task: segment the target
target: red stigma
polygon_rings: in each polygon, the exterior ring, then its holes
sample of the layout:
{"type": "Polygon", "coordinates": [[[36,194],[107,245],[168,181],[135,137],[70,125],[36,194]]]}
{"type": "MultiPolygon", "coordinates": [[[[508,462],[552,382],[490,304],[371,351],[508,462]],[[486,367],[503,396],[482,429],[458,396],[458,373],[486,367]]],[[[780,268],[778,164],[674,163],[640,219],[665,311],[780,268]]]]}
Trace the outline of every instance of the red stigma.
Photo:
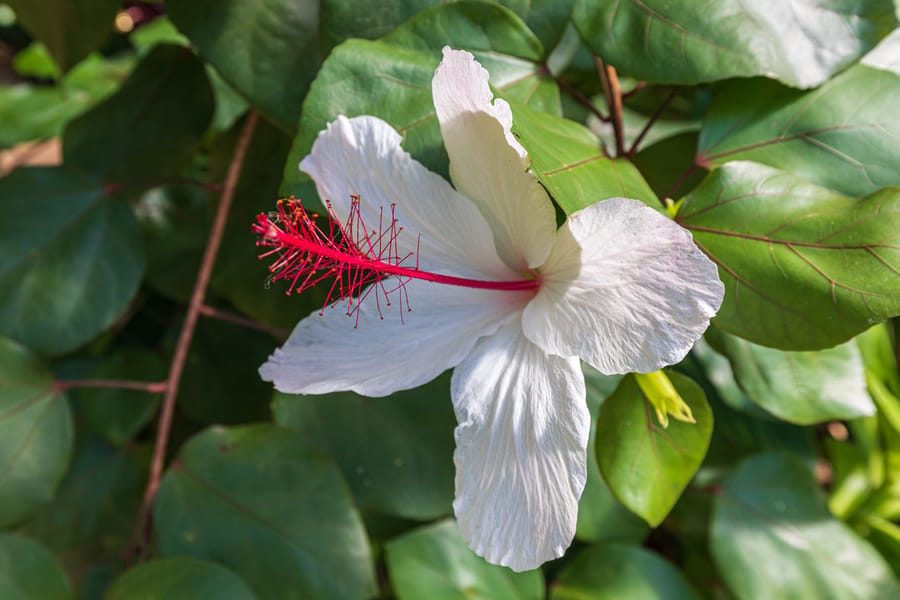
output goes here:
{"type": "Polygon", "coordinates": [[[326,202],[327,224],[324,229],[316,225],[317,214],[309,215],[300,202],[293,198],[278,200],[276,213],[259,214],[251,229],[258,237],[257,246],[272,248],[261,254],[259,258],[275,257],[269,268],[271,281],[285,280],[290,282],[286,294],[299,293],[327,279],[333,279],[326,297],[325,305],[347,298],[347,315],[356,314],[358,324],[360,303],[374,292],[380,315],[382,300],[386,306],[392,305],[392,297],[398,297],[402,315],[403,304],[410,310],[406,284],[412,279],[421,279],[439,283],[483,289],[513,290],[538,290],[540,282],[535,278],[512,281],[483,281],[427,272],[419,269],[417,250],[400,256],[398,238],[403,229],[398,223],[395,204],[391,204],[389,217],[382,208],[377,228],[365,224],[360,213],[360,196],[351,194],[350,212],[344,224],[340,223],[330,202],[326,202]]]}

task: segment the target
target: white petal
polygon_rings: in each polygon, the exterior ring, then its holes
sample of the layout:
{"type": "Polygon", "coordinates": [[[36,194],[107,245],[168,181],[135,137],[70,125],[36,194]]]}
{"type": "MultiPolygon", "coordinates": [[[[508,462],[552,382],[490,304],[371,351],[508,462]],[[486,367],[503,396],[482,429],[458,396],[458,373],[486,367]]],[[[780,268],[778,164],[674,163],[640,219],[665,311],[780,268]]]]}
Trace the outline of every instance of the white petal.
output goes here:
{"type": "Polygon", "coordinates": [[[517,277],[498,258],[491,231],[476,207],[466,198],[455,191],[446,180],[428,170],[400,147],[402,138],[389,124],[375,117],[363,116],[350,119],[340,116],[320,133],[309,154],[300,164],[300,168],[314,178],[320,198],[329,200],[342,225],[349,215],[352,195],[360,196],[360,212],[369,232],[387,231],[391,222],[391,204],[396,204],[396,219],[404,230],[398,237],[396,250],[400,257],[419,252],[404,263],[415,266],[416,257],[422,270],[482,279],[509,280],[517,277]]]}
{"type": "Polygon", "coordinates": [[[445,46],[443,60],[436,70],[432,85],[435,108],[444,141],[450,160],[450,174],[456,189],[470,198],[476,203],[493,230],[498,253],[509,266],[518,272],[539,266],[546,258],[552,246],[556,228],[555,212],[546,192],[529,169],[529,161],[526,152],[511,133],[512,116],[509,105],[501,99],[494,100],[488,84],[488,73],[468,52],[451,50],[445,46]]]}
{"type": "Polygon", "coordinates": [[[603,373],[650,372],[680,361],[705,330],[721,304],[724,292],[716,267],[697,247],[688,231],[635,199],[614,198],[600,202],[573,214],[559,231],[552,253],[541,270],[542,288],[523,314],[523,327],[526,335],[546,351],[563,356],[578,356],[603,373]]]}
{"type": "MultiPolygon", "coordinates": [[[[470,352],[479,337],[493,333],[510,312],[518,313],[527,301],[528,293],[477,290],[414,280],[407,283],[404,289],[390,294],[391,305],[387,306],[383,292],[374,289],[361,305],[358,324],[355,315],[347,315],[346,300],[325,308],[323,315],[318,311],[300,321],[285,344],[259,369],[262,379],[273,382],[276,388],[287,393],[317,394],[349,389],[368,396],[381,396],[423,384],[464,359],[470,352]]],[[[384,282],[388,290],[397,285],[393,278],[384,282]]]]}
{"type": "Polygon", "coordinates": [[[454,508],[462,535],[473,550],[491,562],[519,571],[532,569],[565,553],[575,533],[578,502],[586,479],[586,449],[591,419],[585,401],[585,384],[579,361],[547,355],[523,336],[518,318],[514,315],[496,335],[481,340],[470,356],[454,370],[451,391],[459,425],[455,431],[456,497],[454,508]]]}

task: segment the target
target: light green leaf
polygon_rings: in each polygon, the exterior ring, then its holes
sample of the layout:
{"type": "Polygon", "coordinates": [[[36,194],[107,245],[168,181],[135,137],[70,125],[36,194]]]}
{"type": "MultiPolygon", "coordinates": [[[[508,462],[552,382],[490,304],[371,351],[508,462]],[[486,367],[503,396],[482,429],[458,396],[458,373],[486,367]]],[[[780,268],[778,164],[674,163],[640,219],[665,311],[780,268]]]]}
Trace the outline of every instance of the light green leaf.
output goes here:
{"type": "Polygon", "coordinates": [[[877,322],[900,313],[900,189],[893,187],[859,200],[841,196],[789,174],[758,164],[738,161],[713,171],[686,199],[675,220],[691,231],[698,246],[716,262],[726,289],[724,301],[714,322],[722,329],[758,344],[789,350],[815,350],[843,342],[877,322]]]}
{"type": "Polygon", "coordinates": [[[453,450],[454,446],[453,430],[456,423],[450,401],[449,377],[444,377],[417,389],[399,392],[386,398],[365,398],[349,392],[312,396],[276,395],[273,405],[275,423],[295,430],[306,440],[333,457],[343,472],[359,507],[406,518],[424,520],[450,514],[454,490],[453,450]]]}
{"type": "Polygon", "coordinates": [[[855,598],[900,598],[900,586],[882,557],[848,527],[829,514],[823,494],[805,465],[789,455],[768,454],[748,459],[735,471],[726,476],[715,500],[710,542],[713,557],[730,590],[741,600],[756,600],[760,598],[784,598],[817,600],[855,598]]]}
{"type": "Polygon", "coordinates": [[[466,546],[455,522],[449,520],[417,529],[394,539],[386,544],[386,558],[389,575],[398,600],[417,600],[425,598],[432,600],[537,600],[543,598],[544,586],[543,576],[539,570],[516,573],[507,568],[490,564],[476,555],[466,546]]]}
{"type": "Polygon", "coordinates": [[[671,419],[665,430],[658,422],[652,406],[644,395],[633,376],[624,377],[615,392],[601,404],[597,420],[596,443],[595,449],[599,468],[614,495],[627,507],[653,526],[659,525],[670,511],[702,462],[709,444],[712,431],[712,413],[701,388],[690,379],[672,371],[668,376],[677,391],[692,411],[696,424],[671,419]]]}
{"type": "Polygon", "coordinates": [[[121,5],[120,0],[46,0],[39,2],[28,0],[5,0],[13,8],[20,24],[45,45],[62,71],[67,71],[94,50],[98,49],[112,32],[114,18],[121,5]]]}
{"type": "Polygon", "coordinates": [[[521,143],[529,152],[532,169],[562,209],[568,214],[607,198],[614,197],[625,197],[641,200],[653,208],[659,209],[662,205],[634,165],[626,159],[609,159],[600,147],[597,137],[589,130],[576,122],[533,110],[516,102],[513,106],[514,116],[513,129],[521,143]]]}
{"type": "Polygon", "coordinates": [[[766,164],[798,175],[809,181],[852,196],[869,194],[886,186],[900,184],[900,172],[896,167],[900,159],[900,113],[896,109],[896,99],[900,93],[900,74],[860,65],[847,70],[815,90],[804,92],[787,89],[772,81],[754,80],[734,81],[723,86],[714,99],[701,131],[696,164],[714,166],[737,160],[748,160],[766,164]]]}
{"type": "Polygon", "coordinates": [[[803,352],[786,352],[757,345],[731,335],[719,333],[719,343],[730,360],[738,383],[754,402],[780,419],[799,424],[813,424],[831,420],[844,420],[873,415],[876,408],[866,391],[864,370],[859,352],[853,341],[823,350],[803,352]]]}
{"type": "Polygon", "coordinates": [[[722,0],[700,3],[690,0],[635,0],[619,2],[599,2],[595,0],[577,0],[573,14],[573,21],[592,50],[625,74],[655,83],[690,84],[728,78],[761,75],[777,78],[793,86],[806,88],[819,85],[833,74],[854,62],[896,26],[894,8],[890,0],[840,0],[824,3],[810,3],[799,0],[722,0]]]}
{"type": "Polygon", "coordinates": [[[38,543],[18,535],[0,533],[0,596],[6,600],[68,600],[74,597],[66,574],[51,553],[38,543]]]}
{"type": "Polygon", "coordinates": [[[375,591],[374,569],[366,535],[342,477],[332,462],[311,450],[299,435],[269,424],[228,429],[220,427],[209,428],[188,441],[164,477],[154,507],[154,522],[163,556],[184,555],[214,560],[238,574],[261,599],[282,599],[289,590],[293,597],[326,600],[370,597],[375,591]]]}
{"type": "Polygon", "coordinates": [[[319,3],[290,0],[259,0],[255,2],[240,0],[169,0],[165,6],[170,19],[190,40],[202,57],[216,68],[226,81],[245,97],[255,109],[287,132],[295,131],[303,99],[321,61],[318,46],[319,3]]]}
{"type": "Polygon", "coordinates": [[[55,391],[53,377],[43,364],[23,347],[8,339],[0,338],[0,527],[15,526],[51,500],[66,470],[72,452],[73,428],[69,407],[63,395],[55,391]]]}
{"type": "Polygon", "coordinates": [[[612,543],[593,545],[579,554],[560,572],[558,580],[551,587],[550,600],[585,600],[589,598],[619,598],[631,600],[699,600],[699,596],[676,568],[657,555],[637,546],[612,543]]]}
{"type": "Polygon", "coordinates": [[[144,259],[137,225],[130,207],[105,193],[99,181],[65,168],[20,168],[0,181],[0,301],[0,334],[14,338],[40,353],[59,354],[74,349],[102,331],[124,312],[138,288],[144,269],[144,259]]]}
{"type": "Polygon", "coordinates": [[[210,122],[213,112],[213,94],[202,64],[186,47],[159,44],[138,65],[129,78],[116,93],[69,123],[63,136],[63,153],[66,166],[79,168],[103,178],[108,182],[142,182],[152,178],[172,174],[189,162],[210,122]]]}
{"type": "Polygon", "coordinates": [[[432,101],[431,82],[444,45],[471,51],[491,75],[490,83],[503,97],[526,103],[541,110],[560,112],[558,89],[541,64],[543,49],[540,42],[515,14],[500,6],[477,2],[458,2],[435,7],[415,16],[379,41],[349,40],[335,48],[322,66],[304,103],[299,132],[285,166],[282,191],[309,200],[315,196],[307,177],[298,171],[297,164],[308,152],[318,132],[339,115],[353,116],[365,114],[380,117],[395,127],[404,137],[404,148],[431,170],[447,173],[447,160],[432,101]]]}
{"type": "Polygon", "coordinates": [[[257,598],[243,580],[232,572],[215,563],[187,557],[174,557],[154,560],[140,565],[124,573],[115,580],[103,596],[107,600],[132,600],[136,598],[175,600],[193,600],[203,598],[219,600],[253,600],[257,598]]]}
{"type": "MultiPolygon", "coordinates": [[[[647,534],[649,529],[645,522],[624,507],[613,495],[604,481],[597,464],[596,454],[589,451],[587,459],[587,478],[584,490],[579,501],[577,519],[576,536],[579,540],[588,542],[609,541],[618,541],[639,543],[647,534]]],[[[601,404],[616,388],[621,380],[620,376],[605,376],[588,366],[583,365],[587,390],[587,402],[591,415],[591,427],[588,448],[596,448],[597,415],[601,404]]]]}

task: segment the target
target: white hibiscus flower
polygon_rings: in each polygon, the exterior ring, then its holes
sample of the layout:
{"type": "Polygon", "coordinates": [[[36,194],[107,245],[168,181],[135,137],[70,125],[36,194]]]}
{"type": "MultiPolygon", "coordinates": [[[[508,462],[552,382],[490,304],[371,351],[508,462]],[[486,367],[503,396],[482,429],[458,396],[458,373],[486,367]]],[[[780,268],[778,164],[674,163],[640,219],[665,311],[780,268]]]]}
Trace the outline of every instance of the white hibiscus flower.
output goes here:
{"type": "Polygon", "coordinates": [[[575,213],[557,230],[552,202],[529,168],[528,154],[512,134],[510,105],[491,96],[487,73],[468,52],[447,49],[433,79],[433,100],[450,163],[452,185],[411,158],[401,147],[401,134],[375,116],[339,117],[322,132],[299,167],[314,179],[319,195],[330,203],[333,230],[325,234],[314,227],[298,207],[283,206],[281,219],[260,218],[260,240],[279,256],[273,271],[302,289],[330,270],[345,275],[332,294],[350,302],[348,310],[325,308],[300,321],[286,343],[260,369],[261,376],[286,393],[314,394],[345,390],[376,397],[417,386],[453,367],[451,395],[459,425],[455,431],[456,495],[454,507],[460,530],[471,548],[489,561],[519,570],[531,569],[563,554],[574,536],[579,498],[585,483],[589,418],[581,359],[605,374],[654,371],[680,361],[707,327],[725,293],[714,264],[698,250],[687,230],[636,200],[609,198],[575,213]]]}

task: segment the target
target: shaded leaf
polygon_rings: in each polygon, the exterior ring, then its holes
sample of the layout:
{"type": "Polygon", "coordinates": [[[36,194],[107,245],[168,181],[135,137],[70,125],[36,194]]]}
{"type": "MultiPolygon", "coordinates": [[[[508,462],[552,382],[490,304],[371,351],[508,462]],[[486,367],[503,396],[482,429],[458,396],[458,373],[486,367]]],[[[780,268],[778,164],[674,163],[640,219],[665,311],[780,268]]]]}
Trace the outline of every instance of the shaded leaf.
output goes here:
{"type": "Polygon", "coordinates": [[[265,424],[229,429],[218,427],[207,429],[190,440],[180,451],[178,460],[163,478],[154,508],[154,522],[163,556],[184,555],[217,561],[238,574],[260,598],[285,598],[288,590],[290,597],[316,599],[365,598],[375,593],[374,575],[367,538],[344,482],[334,464],[312,450],[293,432],[265,424]]]}
{"type": "Polygon", "coordinates": [[[701,168],[691,168],[697,144],[698,136],[697,132],[684,132],[664,139],[641,150],[633,156],[633,162],[654,192],[661,198],[678,199],[697,186],[707,172],[701,168]]]}
{"type": "Polygon", "coordinates": [[[120,0],[47,0],[40,2],[33,2],[29,0],[6,0],[13,9],[19,21],[33,36],[45,45],[62,71],[67,71],[91,52],[99,47],[113,31],[113,20],[121,5],[120,0]]]}
{"type": "Polygon", "coordinates": [[[213,112],[213,94],[202,64],[187,48],[171,45],[158,45],[144,58],[117,92],[68,124],[63,136],[63,152],[66,165],[77,167],[112,182],[146,181],[151,178],[172,174],[189,162],[210,122],[213,112]]]}
{"type": "Polygon", "coordinates": [[[860,57],[896,26],[894,8],[890,0],[841,0],[825,3],[808,3],[801,0],[757,0],[753,2],[722,0],[712,3],[699,3],[688,0],[634,0],[626,2],[598,2],[594,0],[577,0],[573,14],[573,21],[592,50],[626,74],[649,82],[689,84],[728,78],[761,75],[777,78],[791,85],[804,88],[818,85],[860,57]]]}
{"type": "Polygon", "coordinates": [[[137,225],[131,209],[124,203],[107,195],[97,180],[63,168],[20,168],[0,181],[0,286],[0,333],[19,340],[40,353],[59,354],[74,349],[107,328],[123,312],[136,292],[143,273],[144,259],[137,225]]]}
{"type": "Polygon", "coordinates": [[[843,420],[874,415],[875,407],[866,391],[864,370],[859,352],[853,341],[824,350],[805,352],[786,352],[757,345],[731,335],[720,333],[720,342],[732,365],[738,383],[754,402],[781,419],[798,424],[812,424],[832,420],[843,420]]]}
{"type": "Polygon", "coordinates": [[[759,164],[738,162],[713,171],[686,199],[675,220],[691,231],[698,246],[716,262],[726,289],[724,301],[714,322],[722,329],[754,342],[787,350],[814,350],[843,342],[877,322],[900,312],[900,189],[890,188],[860,200],[843,197],[789,174],[759,164]]]}
{"type": "Polygon", "coordinates": [[[0,338],[0,528],[18,524],[52,499],[57,487],[65,472],[72,452],[73,430],[69,407],[63,395],[54,390],[52,376],[45,366],[23,347],[8,339],[0,338]]]}
{"type": "Polygon", "coordinates": [[[444,45],[471,51],[491,75],[490,83],[503,97],[527,103],[539,109],[560,112],[558,89],[541,64],[543,50],[539,41],[514,13],[500,6],[477,2],[458,2],[435,7],[417,15],[379,41],[349,40],[335,48],[322,66],[304,103],[299,132],[285,166],[282,192],[310,200],[315,194],[307,176],[298,171],[297,164],[309,151],[319,131],[340,114],[351,116],[366,114],[380,117],[395,127],[404,137],[404,148],[431,170],[447,174],[447,161],[432,101],[431,82],[444,45]]]}
{"type": "Polygon", "coordinates": [[[582,600],[588,598],[627,598],[631,600],[699,600],[698,595],[675,567],[658,556],[638,546],[610,543],[606,543],[593,546],[577,555],[560,573],[557,581],[552,585],[550,600],[582,600]]]}
{"type": "Polygon", "coordinates": [[[51,553],[38,543],[18,535],[0,533],[0,597],[11,600],[65,600],[73,598],[72,590],[65,573],[51,553]]]}
{"type": "Polygon", "coordinates": [[[253,600],[257,598],[243,580],[227,569],[215,563],[187,557],[175,557],[155,560],[141,564],[118,577],[103,596],[108,600],[130,600],[137,597],[144,598],[157,598],[169,600],[189,600],[201,598],[214,598],[218,600],[253,600]]]}
{"type": "Polygon", "coordinates": [[[522,600],[543,598],[544,587],[543,576],[539,570],[516,573],[507,568],[490,564],[476,555],[466,546],[455,522],[449,520],[417,529],[394,539],[386,544],[386,558],[388,570],[398,600],[414,600],[425,598],[432,600],[522,600]]]}
{"type": "Polygon", "coordinates": [[[854,196],[869,194],[886,186],[900,184],[900,172],[895,168],[900,159],[900,114],[896,109],[896,99],[900,93],[900,74],[858,65],[833,78],[816,90],[805,92],[787,89],[772,81],[750,80],[729,82],[715,97],[701,131],[696,162],[705,166],[714,166],[737,160],[747,160],[767,164],[798,175],[811,182],[854,196]]]}
{"type": "Polygon", "coordinates": [[[454,491],[453,449],[454,445],[453,430],[456,424],[450,400],[449,377],[443,377],[417,389],[399,392],[385,398],[366,398],[350,392],[310,396],[276,395],[273,408],[276,423],[295,430],[304,438],[333,457],[343,472],[358,506],[402,517],[424,520],[450,514],[454,491]]]}
{"type": "Polygon", "coordinates": [[[615,392],[603,402],[598,413],[595,450],[600,471],[613,493],[624,505],[647,521],[652,526],[656,526],[665,518],[701,464],[708,448],[712,431],[712,413],[701,388],[689,378],[673,372],[668,374],[676,390],[691,409],[696,423],[670,420],[668,428],[662,428],[658,422],[651,404],[644,395],[633,376],[624,377],[615,392]]]}
{"type": "Polygon", "coordinates": [[[242,0],[169,0],[165,6],[170,19],[190,40],[201,56],[215,67],[227,82],[245,97],[254,108],[287,132],[295,131],[303,99],[320,63],[318,45],[319,3],[288,0],[261,0],[249,3],[242,0]]]}
{"type": "Polygon", "coordinates": [[[882,557],[867,543],[829,513],[823,495],[813,479],[808,468],[796,459],[787,455],[768,454],[749,459],[723,480],[722,488],[715,500],[710,543],[715,561],[731,591],[740,599],[787,597],[800,599],[879,598],[900,597],[900,586],[882,557]]]}

